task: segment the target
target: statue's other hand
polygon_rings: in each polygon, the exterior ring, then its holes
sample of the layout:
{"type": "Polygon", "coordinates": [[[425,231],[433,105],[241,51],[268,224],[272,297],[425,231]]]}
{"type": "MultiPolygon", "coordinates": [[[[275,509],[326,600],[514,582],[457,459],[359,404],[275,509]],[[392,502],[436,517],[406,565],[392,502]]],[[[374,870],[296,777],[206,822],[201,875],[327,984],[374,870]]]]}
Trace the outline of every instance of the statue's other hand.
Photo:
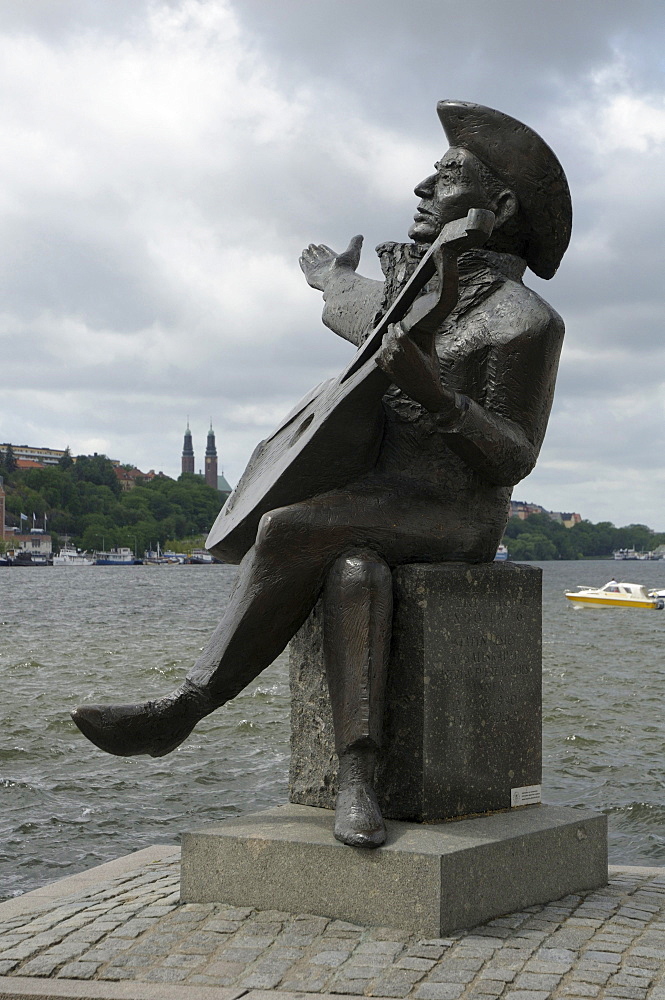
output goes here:
{"type": "Polygon", "coordinates": [[[382,346],[376,357],[376,363],[406,395],[423,406],[429,411],[441,414],[446,421],[456,414],[454,393],[441,384],[438,360],[432,339],[430,351],[423,350],[403,328],[400,324],[392,324],[384,336],[382,346]]]}
{"type": "Polygon", "coordinates": [[[339,254],[326,245],[320,245],[310,244],[302,253],[299,259],[300,266],[309,285],[321,291],[325,291],[328,282],[334,274],[344,270],[355,272],[359,262],[363,240],[362,234],[352,238],[346,250],[339,254]]]}

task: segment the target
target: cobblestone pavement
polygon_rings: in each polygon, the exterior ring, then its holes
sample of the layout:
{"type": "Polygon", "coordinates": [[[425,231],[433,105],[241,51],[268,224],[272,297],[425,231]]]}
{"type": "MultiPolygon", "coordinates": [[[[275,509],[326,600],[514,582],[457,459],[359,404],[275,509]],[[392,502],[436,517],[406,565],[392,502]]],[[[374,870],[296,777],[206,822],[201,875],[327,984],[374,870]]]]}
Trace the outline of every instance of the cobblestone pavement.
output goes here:
{"type": "Polygon", "coordinates": [[[3,919],[0,906],[0,976],[51,977],[67,980],[137,981],[144,983],[215,985],[246,989],[384,997],[412,997],[416,1000],[536,1000],[613,997],[628,1000],[665,1000],[665,869],[613,869],[609,887],[527,909],[446,938],[429,940],[391,928],[363,927],[312,915],[256,910],[220,904],[179,904],[179,860],[175,856],[125,873],[73,895],[40,905],[39,911],[3,919]]]}

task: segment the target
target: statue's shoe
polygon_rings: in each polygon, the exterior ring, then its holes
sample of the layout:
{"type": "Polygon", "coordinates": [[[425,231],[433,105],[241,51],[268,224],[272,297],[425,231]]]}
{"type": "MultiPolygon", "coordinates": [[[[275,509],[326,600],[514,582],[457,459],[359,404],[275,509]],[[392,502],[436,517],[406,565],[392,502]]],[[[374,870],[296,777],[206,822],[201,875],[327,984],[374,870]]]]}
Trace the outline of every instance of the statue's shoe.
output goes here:
{"type": "Polygon", "coordinates": [[[353,784],[339,790],[336,803],[334,835],[337,840],[349,846],[368,848],[378,848],[386,841],[386,829],[374,790],[370,784],[362,782],[353,784]]]}
{"type": "Polygon", "coordinates": [[[187,681],[183,685],[170,694],[158,700],[128,705],[84,705],[71,712],[73,720],[84,735],[99,748],[109,753],[120,756],[148,755],[158,757],[168,754],[184,741],[198,722],[214,708],[199,689],[187,681]]]}

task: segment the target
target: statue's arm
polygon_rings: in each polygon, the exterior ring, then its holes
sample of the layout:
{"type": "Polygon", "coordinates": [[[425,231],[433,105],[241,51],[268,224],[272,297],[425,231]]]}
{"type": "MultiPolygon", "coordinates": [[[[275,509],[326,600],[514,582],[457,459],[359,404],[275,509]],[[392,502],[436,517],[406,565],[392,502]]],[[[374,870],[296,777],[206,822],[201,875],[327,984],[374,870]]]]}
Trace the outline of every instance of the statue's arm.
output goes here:
{"type": "Polygon", "coordinates": [[[488,358],[484,405],[455,393],[456,418],[444,428],[446,444],[484,478],[498,485],[514,486],[534,468],[542,444],[552,403],[559,356],[564,332],[563,321],[553,312],[545,329],[527,331],[504,344],[492,348],[488,358]]]}
{"type": "Polygon", "coordinates": [[[323,321],[334,333],[359,346],[375,324],[377,315],[382,304],[384,286],[383,282],[366,278],[356,273],[362,245],[362,235],[352,239],[347,249],[340,255],[327,246],[310,244],[303,252],[300,258],[300,265],[309,284],[324,293],[323,321]]]}

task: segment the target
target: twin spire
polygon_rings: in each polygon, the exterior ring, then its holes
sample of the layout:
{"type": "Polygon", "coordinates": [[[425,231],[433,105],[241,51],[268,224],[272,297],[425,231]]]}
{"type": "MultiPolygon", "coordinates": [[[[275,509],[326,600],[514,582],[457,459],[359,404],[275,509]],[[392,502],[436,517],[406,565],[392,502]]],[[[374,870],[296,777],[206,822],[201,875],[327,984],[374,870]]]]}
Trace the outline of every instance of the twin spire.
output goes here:
{"type": "MultiPolygon", "coordinates": [[[[218,489],[217,453],[214,432],[211,418],[207,439],[205,455],[205,482],[214,488],[218,489]]],[[[183,473],[195,473],[195,460],[192,437],[188,417],[184,440],[181,469],[183,473]]]]}

